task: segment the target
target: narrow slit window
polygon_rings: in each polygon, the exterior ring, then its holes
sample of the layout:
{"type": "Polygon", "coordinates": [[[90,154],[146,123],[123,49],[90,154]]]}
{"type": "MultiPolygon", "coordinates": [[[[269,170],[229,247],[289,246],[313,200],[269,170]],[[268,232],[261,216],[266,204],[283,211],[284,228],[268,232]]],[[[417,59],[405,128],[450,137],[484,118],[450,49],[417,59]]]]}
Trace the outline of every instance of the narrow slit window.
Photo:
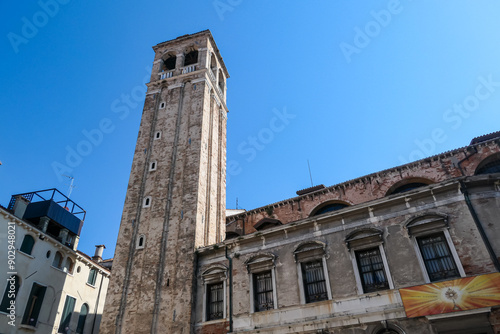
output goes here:
{"type": "Polygon", "coordinates": [[[158,162],[154,161],[150,163],[150,167],[149,170],[152,171],[156,170],[157,164],[157,163],[158,162]]]}
{"type": "Polygon", "coordinates": [[[166,108],[165,107],[165,102],[161,102],[160,105],[160,109],[166,108]]]}
{"type": "Polygon", "coordinates": [[[150,207],[151,205],[151,197],[147,196],[149,197],[144,198],[143,203],[143,207],[150,207]]]}
{"type": "Polygon", "coordinates": [[[161,137],[161,132],[159,131],[158,130],[155,134],[155,139],[160,139],[161,137]]]}

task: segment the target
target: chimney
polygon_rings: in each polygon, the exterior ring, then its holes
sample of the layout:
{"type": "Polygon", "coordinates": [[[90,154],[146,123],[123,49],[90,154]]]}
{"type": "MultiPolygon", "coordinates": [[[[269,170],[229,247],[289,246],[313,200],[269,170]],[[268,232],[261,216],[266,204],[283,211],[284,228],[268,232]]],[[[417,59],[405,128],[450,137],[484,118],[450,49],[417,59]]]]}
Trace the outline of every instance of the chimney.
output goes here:
{"type": "Polygon", "coordinates": [[[103,250],[106,248],[105,245],[96,245],[95,248],[96,246],[95,254],[92,258],[92,260],[98,263],[102,262],[103,259],[102,258],[103,250]]]}
{"type": "Polygon", "coordinates": [[[23,218],[25,212],[27,207],[30,202],[30,201],[21,195],[19,195],[14,198],[16,199],[15,201],[13,209],[14,213],[15,216],[21,219],[23,218]]]}

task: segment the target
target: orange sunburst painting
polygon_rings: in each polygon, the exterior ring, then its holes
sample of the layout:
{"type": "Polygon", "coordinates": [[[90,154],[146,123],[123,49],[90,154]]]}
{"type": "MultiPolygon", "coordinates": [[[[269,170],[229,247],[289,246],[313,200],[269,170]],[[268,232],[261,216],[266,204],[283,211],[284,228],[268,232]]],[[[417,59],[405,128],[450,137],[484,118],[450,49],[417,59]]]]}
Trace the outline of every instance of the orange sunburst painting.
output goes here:
{"type": "Polygon", "coordinates": [[[401,289],[399,290],[401,295],[406,313],[408,318],[452,312],[461,311],[493,306],[500,305],[500,273],[499,273],[464,278],[401,289]]]}

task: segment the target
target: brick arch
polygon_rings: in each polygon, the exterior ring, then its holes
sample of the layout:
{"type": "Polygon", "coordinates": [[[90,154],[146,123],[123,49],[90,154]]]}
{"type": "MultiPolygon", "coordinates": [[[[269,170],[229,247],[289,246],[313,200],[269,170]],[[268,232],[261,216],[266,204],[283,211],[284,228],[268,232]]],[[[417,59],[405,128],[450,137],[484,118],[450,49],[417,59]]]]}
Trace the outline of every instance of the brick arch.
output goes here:
{"type": "Polygon", "coordinates": [[[482,169],[488,166],[487,165],[494,163],[499,163],[500,165],[500,153],[495,153],[491,155],[490,155],[479,162],[479,163],[474,172],[474,175],[484,174],[482,173],[481,172],[481,168],[482,169]]]}
{"type": "Polygon", "coordinates": [[[399,181],[392,185],[386,193],[385,196],[388,196],[392,194],[398,190],[398,188],[400,188],[404,186],[409,185],[413,183],[418,184],[422,184],[422,186],[429,185],[435,183],[433,180],[421,177],[410,177],[399,181]]]}
{"type": "MultiPolygon", "coordinates": [[[[337,204],[340,205],[345,205],[345,207],[351,206],[352,204],[346,201],[336,200],[329,200],[324,202],[323,202],[318,205],[312,209],[308,216],[310,217],[318,214],[318,212],[324,208],[328,207],[328,206],[337,204]]],[[[331,210],[334,211],[339,210],[343,208],[338,208],[340,209],[331,210]]]]}

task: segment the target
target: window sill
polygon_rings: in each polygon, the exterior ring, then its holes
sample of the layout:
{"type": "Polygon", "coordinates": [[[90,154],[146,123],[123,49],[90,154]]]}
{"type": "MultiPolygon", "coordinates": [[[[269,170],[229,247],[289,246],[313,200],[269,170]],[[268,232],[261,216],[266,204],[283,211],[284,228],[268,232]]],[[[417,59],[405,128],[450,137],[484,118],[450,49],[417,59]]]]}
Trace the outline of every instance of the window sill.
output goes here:
{"type": "Polygon", "coordinates": [[[21,254],[31,259],[34,259],[35,257],[29,254],[25,253],[20,250],[19,249],[17,253],[20,254],[21,254]]]}
{"type": "Polygon", "coordinates": [[[26,330],[35,332],[37,329],[36,327],[29,325],[25,324],[21,324],[19,327],[23,329],[27,329],[26,330]]]}
{"type": "Polygon", "coordinates": [[[223,322],[225,322],[228,320],[225,318],[221,318],[223,319],[219,319],[207,321],[202,322],[202,325],[206,325],[215,324],[223,322]]]}
{"type": "Polygon", "coordinates": [[[86,281],[86,285],[95,289],[96,287],[96,286],[91,284],[87,282],[86,281]]]}
{"type": "Polygon", "coordinates": [[[67,271],[64,270],[64,269],[56,267],[51,265],[52,268],[67,275],[72,276],[74,275],[71,272],[67,271]]]}

